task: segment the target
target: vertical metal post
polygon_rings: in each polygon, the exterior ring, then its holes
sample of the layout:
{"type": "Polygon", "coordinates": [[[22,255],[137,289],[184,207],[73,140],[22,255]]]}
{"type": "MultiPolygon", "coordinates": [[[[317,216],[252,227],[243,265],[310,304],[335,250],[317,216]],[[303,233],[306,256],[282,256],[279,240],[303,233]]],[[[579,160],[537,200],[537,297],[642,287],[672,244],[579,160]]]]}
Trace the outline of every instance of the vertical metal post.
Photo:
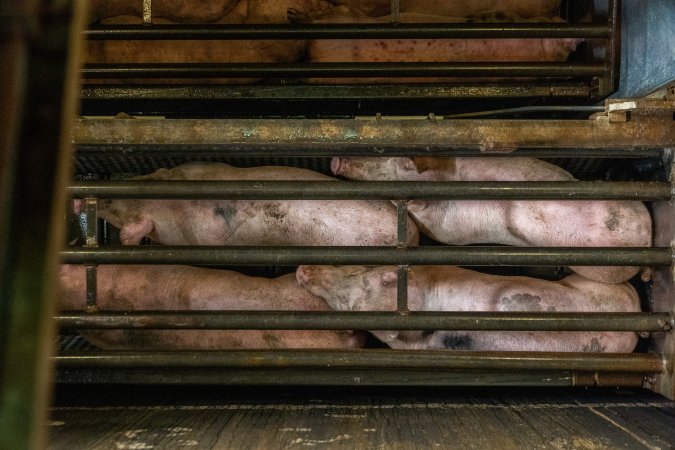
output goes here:
{"type": "Polygon", "coordinates": [[[600,96],[605,97],[614,91],[618,86],[619,81],[620,59],[621,51],[620,36],[621,32],[620,27],[620,0],[608,0],[608,8],[607,12],[608,16],[608,26],[610,32],[605,55],[605,73],[600,80],[600,96]]]}
{"type": "Polygon", "coordinates": [[[152,24],[152,0],[143,0],[143,20],[144,24],[148,25],[152,24]]]}
{"type": "MultiPolygon", "coordinates": [[[[402,312],[408,312],[408,265],[399,265],[397,268],[397,311],[402,312]]],[[[407,208],[407,204],[403,199],[396,202],[397,210],[397,246],[404,249],[407,245],[407,238],[408,230],[407,223],[408,219],[407,208]]]]}
{"type": "Polygon", "coordinates": [[[390,15],[390,22],[392,23],[396,23],[396,24],[400,23],[400,0],[391,0],[390,15]]]}
{"type": "Polygon", "coordinates": [[[6,8],[0,8],[3,24],[0,45],[3,55],[8,48],[15,58],[3,59],[6,68],[0,74],[2,88],[18,82],[19,91],[15,93],[11,114],[17,115],[7,124],[16,128],[9,150],[16,156],[5,173],[10,176],[8,194],[0,206],[2,217],[11,219],[0,238],[0,245],[3,249],[0,276],[0,449],[41,449],[46,445],[46,423],[53,373],[49,356],[53,353],[56,335],[54,286],[59,248],[63,246],[64,229],[63,208],[66,202],[65,186],[70,179],[72,160],[72,123],[78,112],[80,56],[83,43],[80,36],[86,22],[88,1],[82,0],[54,2],[31,0],[9,2],[6,8]]]}
{"type": "MultiPolygon", "coordinates": [[[[87,225],[85,247],[92,248],[98,247],[98,220],[97,209],[98,199],[89,197],[85,199],[85,206],[87,225]]],[[[97,266],[93,264],[86,266],[86,311],[91,312],[95,312],[97,308],[96,304],[97,298],[97,266]]]]}

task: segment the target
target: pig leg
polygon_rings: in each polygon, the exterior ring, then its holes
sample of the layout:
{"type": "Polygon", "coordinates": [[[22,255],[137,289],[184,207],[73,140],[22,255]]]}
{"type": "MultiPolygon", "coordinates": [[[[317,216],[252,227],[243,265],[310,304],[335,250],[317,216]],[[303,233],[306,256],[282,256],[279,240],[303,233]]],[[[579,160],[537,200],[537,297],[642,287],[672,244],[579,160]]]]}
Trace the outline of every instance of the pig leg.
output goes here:
{"type": "Polygon", "coordinates": [[[124,224],[120,231],[120,239],[123,245],[138,245],[142,239],[146,236],[153,230],[154,226],[152,219],[147,216],[140,216],[138,220],[134,222],[128,222],[124,224]]]}

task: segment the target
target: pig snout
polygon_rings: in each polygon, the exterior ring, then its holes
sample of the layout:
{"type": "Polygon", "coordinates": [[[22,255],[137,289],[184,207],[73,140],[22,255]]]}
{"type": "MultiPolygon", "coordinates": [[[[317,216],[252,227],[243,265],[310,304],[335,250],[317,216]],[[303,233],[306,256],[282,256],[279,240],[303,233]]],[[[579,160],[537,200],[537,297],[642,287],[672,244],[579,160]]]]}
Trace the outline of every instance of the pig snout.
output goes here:
{"type": "Polygon", "coordinates": [[[331,171],[334,175],[341,175],[342,173],[342,160],[338,157],[333,157],[331,161],[330,167],[331,171]]]}

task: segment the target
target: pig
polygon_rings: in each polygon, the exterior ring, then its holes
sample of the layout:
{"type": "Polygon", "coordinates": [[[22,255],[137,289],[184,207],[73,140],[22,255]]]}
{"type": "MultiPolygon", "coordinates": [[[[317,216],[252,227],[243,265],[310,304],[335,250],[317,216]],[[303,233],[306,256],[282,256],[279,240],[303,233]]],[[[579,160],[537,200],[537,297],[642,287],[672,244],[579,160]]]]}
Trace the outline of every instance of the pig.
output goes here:
{"type": "MultiPolygon", "coordinates": [[[[298,285],[292,273],[273,279],[247,276],[237,272],[186,266],[146,266],[102,265],[98,267],[97,308],[107,311],[162,310],[208,311],[213,310],[259,310],[330,311],[329,307],[323,299],[313,295],[298,285]]],[[[364,332],[310,330],[88,330],[81,334],[93,344],[107,350],[196,350],[290,348],[357,348],[363,346],[365,339],[364,332]]],[[[70,310],[84,309],[86,302],[85,267],[77,265],[62,265],[60,269],[60,308],[70,310]]]]}
{"type": "MultiPolygon", "coordinates": [[[[651,247],[652,235],[651,218],[644,204],[638,201],[529,201],[463,200],[436,201],[414,200],[408,203],[408,211],[422,232],[439,242],[456,245],[482,243],[520,246],[629,247],[651,247]]],[[[554,165],[537,159],[516,157],[396,158],[367,157],[363,158],[333,158],[331,162],[332,173],[354,180],[399,181],[570,181],[575,180],[569,173],[554,165]]],[[[603,267],[573,266],[572,270],[592,280],[608,283],[618,283],[628,280],[639,271],[639,267],[603,267]]]]}
{"type": "MultiPolygon", "coordinates": [[[[507,39],[373,39],[311,40],[307,48],[308,59],[315,63],[350,62],[524,62],[530,61],[541,62],[564,61],[583,39],[571,38],[509,38],[507,39]]],[[[503,14],[482,16],[477,18],[452,18],[427,14],[402,13],[401,23],[491,22],[510,22],[519,21],[503,14]]],[[[355,15],[349,12],[337,9],[312,21],[316,23],[389,23],[389,17],[369,18],[355,15]]],[[[369,77],[367,78],[349,78],[348,82],[408,82],[431,81],[453,81],[451,77],[417,77],[411,78],[369,77]]],[[[345,82],[344,78],[316,78],[308,81],[319,83],[334,83],[345,82]]],[[[561,21],[557,19],[548,21],[561,21]]]]}
{"type": "MultiPolygon", "coordinates": [[[[553,17],[560,13],[560,0],[457,0],[449,1],[427,0],[400,0],[400,12],[419,12],[441,16],[462,17],[498,12],[513,13],[523,18],[546,17],[553,17]]],[[[390,14],[391,0],[331,0],[334,4],[347,7],[362,14],[373,16],[382,16],[390,14]]]]}
{"type": "MultiPolygon", "coordinates": [[[[288,10],[296,11],[302,14],[311,14],[332,9],[332,4],[326,0],[153,0],[151,9],[153,22],[157,19],[163,19],[176,23],[212,23],[220,21],[227,17],[253,18],[261,23],[284,23],[287,18],[288,10]]],[[[136,0],[92,0],[89,9],[89,17],[91,22],[119,16],[130,16],[137,17],[139,22],[143,16],[143,2],[136,0]]]]}
{"type": "MultiPolygon", "coordinates": [[[[86,43],[85,64],[168,63],[285,63],[297,61],[305,55],[307,41],[301,40],[168,40],[91,40],[86,43]]],[[[161,0],[157,6],[153,3],[153,23],[164,25],[188,22],[243,25],[250,24],[289,23],[289,9],[296,15],[310,14],[304,10],[322,10],[322,0],[253,0],[209,2],[182,0],[175,4],[167,4],[161,0]]],[[[99,22],[105,25],[141,24],[141,3],[124,0],[110,3],[104,8],[94,8],[95,15],[106,17],[99,22]]],[[[158,81],[150,79],[124,79],[87,79],[88,84],[130,83],[184,83],[197,82],[201,84],[219,83],[240,84],[256,82],[259,78],[198,78],[162,79],[158,81]]]]}
{"type": "MultiPolygon", "coordinates": [[[[369,245],[397,245],[397,210],[391,203],[384,201],[342,200],[327,201],[319,200],[194,200],[106,200],[99,201],[98,215],[120,230],[120,241],[126,245],[136,245],[146,236],[161,244],[172,245],[336,245],[364,246],[369,245]]],[[[340,182],[334,178],[301,168],[268,166],[248,168],[238,168],[222,163],[188,163],[172,169],[161,169],[149,175],[137,177],[136,180],[289,180],[301,182],[311,180],[340,182]]],[[[416,245],[419,238],[416,226],[408,219],[408,244],[416,245]]],[[[74,206],[76,214],[82,210],[82,200],[76,200],[74,206]]]]}
{"type": "MultiPolygon", "coordinates": [[[[415,311],[529,311],[588,312],[638,312],[640,308],[638,295],[633,287],[627,283],[610,285],[589,280],[581,276],[574,274],[556,282],[527,277],[490,275],[452,266],[413,266],[409,268],[408,294],[409,309],[415,311]]],[[[493,331],[393,331],[371,330],[376,337],[394,349],[429,349],[505,351],[600,352],[632,352],[637,342],[637,334],[632,332],[569,332],[493,331]]],[[[396,310],[397,270],[394,266],[371,267],[357,266],[300,266],[296,273],[298,283],[312,293],[325,299],[331,307],[339,311],[396,310]]]]}

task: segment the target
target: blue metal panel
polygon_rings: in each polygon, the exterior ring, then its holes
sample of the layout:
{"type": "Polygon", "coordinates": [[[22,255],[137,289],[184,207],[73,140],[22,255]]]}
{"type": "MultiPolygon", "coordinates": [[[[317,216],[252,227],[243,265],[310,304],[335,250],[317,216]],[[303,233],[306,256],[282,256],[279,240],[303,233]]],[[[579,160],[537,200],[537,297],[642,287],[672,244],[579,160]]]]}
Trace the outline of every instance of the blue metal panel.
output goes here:
{"type": "Polygon", "coordinates": [[[622,29],[621,76],[619,89],[614,97],[637,97],[646,95],[669,82],[675,81],[675,0],[622,0],[622,29]]]}

